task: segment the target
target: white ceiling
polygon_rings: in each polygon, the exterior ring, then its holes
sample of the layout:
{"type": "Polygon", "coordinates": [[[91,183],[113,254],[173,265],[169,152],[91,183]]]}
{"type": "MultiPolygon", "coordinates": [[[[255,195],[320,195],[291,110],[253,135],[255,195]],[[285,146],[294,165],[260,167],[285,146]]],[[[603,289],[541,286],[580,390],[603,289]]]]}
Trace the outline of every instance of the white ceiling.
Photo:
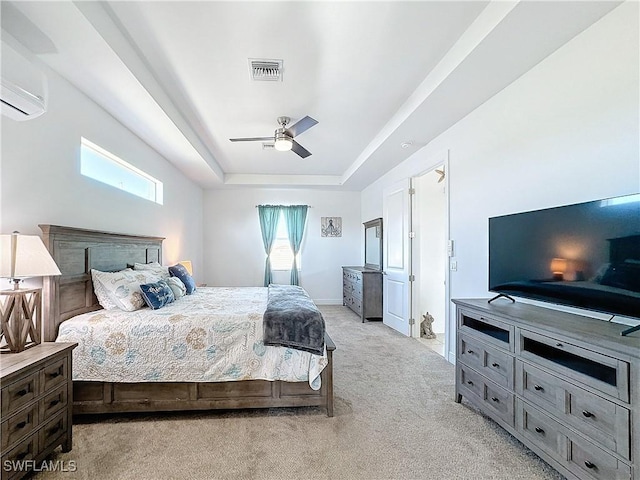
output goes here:
{"type": "Polygon", "coordinates": [[[274,2],[163,1],[105,2],[2,2],[2,36],[18,42],[76,86],[204,188],[221,188],[226,185],[319,186],[360,190],[440,134],[619,4],[607,1],[490,1],[329,2],[325,1],[274,2]],[[290,116],[293,123],[308,114],[320,122],[295,139],[313,154],[304,160],[292,152],[265,151],[260,142],[232,143],[230,137],[270,136],[277,127],[277,116],[290,116]],[[249,77],[248,58],[271,58],[284,60],[283,82],[252,82],[249,77]],[[401,148],[403,142],[412,142],[410,148],[401,148]]]}

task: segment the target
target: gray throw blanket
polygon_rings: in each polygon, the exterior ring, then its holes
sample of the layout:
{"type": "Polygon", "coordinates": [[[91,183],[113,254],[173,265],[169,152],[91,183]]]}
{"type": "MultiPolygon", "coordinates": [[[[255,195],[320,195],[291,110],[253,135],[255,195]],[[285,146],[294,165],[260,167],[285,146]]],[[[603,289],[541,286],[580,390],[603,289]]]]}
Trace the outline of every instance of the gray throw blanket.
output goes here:
{"type": "Polygon", "coordinates": [[[272,346],[282,346],[304,351],[319,355],[324,355],[324,345],[325,323],[321,313],[303,288],[298,286],[288,285],[269,285],[267,309],[263,316],[263,324],[264,344],[272,346]]]}

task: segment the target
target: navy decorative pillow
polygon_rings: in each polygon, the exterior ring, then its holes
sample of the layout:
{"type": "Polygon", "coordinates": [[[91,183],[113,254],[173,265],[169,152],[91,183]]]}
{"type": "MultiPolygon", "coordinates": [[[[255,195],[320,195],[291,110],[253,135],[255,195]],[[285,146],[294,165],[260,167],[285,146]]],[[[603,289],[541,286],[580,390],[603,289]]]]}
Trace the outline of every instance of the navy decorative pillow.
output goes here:
{"type": "Polygon", "coordinates": [[[186,288],[186,294],[189,295],[193,293],[196,289],[196,285],[194,280],[192,276],[188,272],[184,266],[179,264],[169,267],[169,271],[171,275],[180,279],[184,284],[186,288]]]}
{"type": "Polygon", "coordinates": [[[164,280],[157,281],[159,282],[140,285],[141,294],[147,305],[152,309],[159,309],[174,301],[175,297],[172,290],[164,280]]]}

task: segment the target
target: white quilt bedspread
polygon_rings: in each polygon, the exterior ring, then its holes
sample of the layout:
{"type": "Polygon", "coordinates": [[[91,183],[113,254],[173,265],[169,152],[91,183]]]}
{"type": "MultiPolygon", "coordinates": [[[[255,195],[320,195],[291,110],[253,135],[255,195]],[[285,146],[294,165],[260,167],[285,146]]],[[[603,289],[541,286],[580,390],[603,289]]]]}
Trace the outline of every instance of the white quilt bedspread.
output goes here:
{"type": "Polygon", "coordinates": [[[296,382],[305,381],[316,391],[321,387],[320,373],[328,363],[326,348],[323,356],[283,347],[264,346],[263,340],[262,316],[266,308],[268,288],[259,287],[200,287],[192,294],[158,310],[146,308],[132,312],[117,310],[101,310],[77,316],[62,323],[56,342],[77,342],[78,346],[73,352],[73,379],[83,381],[120,382],[181,382],[232,381],[256,379],[296,382]]]}

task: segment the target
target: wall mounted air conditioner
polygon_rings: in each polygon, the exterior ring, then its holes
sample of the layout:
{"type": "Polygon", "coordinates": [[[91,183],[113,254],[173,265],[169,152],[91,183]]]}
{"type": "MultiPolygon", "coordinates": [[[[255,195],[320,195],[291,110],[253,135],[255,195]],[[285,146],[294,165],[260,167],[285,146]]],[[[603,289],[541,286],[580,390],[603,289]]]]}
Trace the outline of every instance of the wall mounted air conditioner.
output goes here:
{"type": "Polygon", "coordinates": [[[2,38],[1,45],[0,113],[4,116],[19,121],[31,120],[45,113],[47,105],[47,79],[37,59],[28,51],[19,44],[11,44],[2,38]]]}
{"type": "Polygon", "coordinates": [[[0,80],[0,93],[1,113],[6,116],[15,120],[20,121],[28,120],[42,115],[46,111],[44,99],[37,95],[26,90],[4,78],[0,80]]]}

